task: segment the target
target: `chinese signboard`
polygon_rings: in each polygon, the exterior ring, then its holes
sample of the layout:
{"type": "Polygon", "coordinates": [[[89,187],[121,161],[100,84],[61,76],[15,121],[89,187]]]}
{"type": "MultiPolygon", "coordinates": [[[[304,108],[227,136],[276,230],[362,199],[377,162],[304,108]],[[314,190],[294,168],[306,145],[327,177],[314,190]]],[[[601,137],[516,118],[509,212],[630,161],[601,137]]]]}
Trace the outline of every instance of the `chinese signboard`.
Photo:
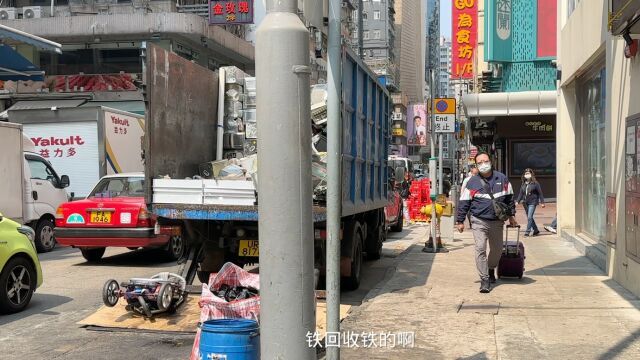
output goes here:
{"type": "Polygon", "coordinates": [[[209,24],[214,25],[248,24],[253,24],[254,5],[252,0],[247,0],[235,1],[231,0],[227,1],[213,0],[209,0],[209,24]]]}
{"type": "Polygon", "coordinates": [[[553,132],[553,125],[551,124],[547,124],[540,121],[532,121],[530,122],[526,122],[525,125],[526,127],[530,127],[532,132],[553,132]]]}
{"type": "Polygon", "coordinates": [[[393,128],[392,131],[392,136],[406,136],[406,130],[401,128],[393,128]]]}
{"type": "Polygon", "coordinates": [[[427,146],[427,126],[426,126],[428,119],[426,107],[424,104],[416,104],[412,105],[409,105],[407,112],[408,145],[419,146],[427,146]]]}
{"type": "Polygon", "coordinates": [[[452,98],[436,98],[434,102],[434,124],[436,133],[455,133],[456,100],[452,98]]]}
{"type": "Polygon", "coordinates": [[[453,29],[452,48],[452,79],[464,78],[465,79],[472,78],[474,73],[473,65],[474,63],[477,44],[478,15],[478,9],[477,0],[452,0],[452,25],[453,29]]]}
{"type": "Polygon", "coordinates": [[[486,39],[485,61],[509,62],[513,61],[513,48],[512,44],[513,34],[513,0],[489,0],[486,2],[487,26],[488,33],[486,39]]]}

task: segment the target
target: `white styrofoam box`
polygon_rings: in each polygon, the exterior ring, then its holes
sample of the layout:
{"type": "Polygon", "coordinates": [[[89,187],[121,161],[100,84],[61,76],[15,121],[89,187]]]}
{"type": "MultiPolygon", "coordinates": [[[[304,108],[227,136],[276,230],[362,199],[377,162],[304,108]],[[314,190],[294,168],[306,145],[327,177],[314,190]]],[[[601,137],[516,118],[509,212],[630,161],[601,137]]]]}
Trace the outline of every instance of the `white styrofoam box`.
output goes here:
{"type": "Polygon", "coordinates": [[[244,111],[244,115],[243,120],[244,118],[245,123],[253,123],[257,122],[257,113],[256,109],[245,109],[244,111]]]}
{"type": "Polygon", "coordinates": [[[237,180],[203,180],[204,188],[204,204],[229,205],[253,205],[255,202],[255,189],[253,181],[237,180]]]}
{"type": "Polygon", "coordinates": [[[153,179],[153,202],[158,203],[196,204],[203,204],[203,180],[197,179],[153,179]]]}
{"type": "Polygon", "coordinates": [[[246,77],[245,76],[244,81],[245,90],[250,91],[255,91],[257,88],[256,82],[256,78],[254,77],[246,77]]]}

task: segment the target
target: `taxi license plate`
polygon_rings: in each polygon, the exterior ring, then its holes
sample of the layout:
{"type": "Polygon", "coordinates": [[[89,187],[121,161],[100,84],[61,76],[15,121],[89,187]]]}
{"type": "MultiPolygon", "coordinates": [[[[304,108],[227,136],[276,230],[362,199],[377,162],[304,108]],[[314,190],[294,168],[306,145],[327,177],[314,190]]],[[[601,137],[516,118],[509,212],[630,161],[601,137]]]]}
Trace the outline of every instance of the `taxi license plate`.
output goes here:
{"type": "Polygon", "coordinates": [[[238,256],[253,257],[258,257],[259,255],[259,241],[257,240],[240,240],[239,243],[239,249],[238,256]]]}
{"type": "Polygon", "coordinates": [[[91,223],[97,223],[101,224],[106,223],[111,223],[111,212],[105,211],[93,211],[95,212],[91,212],[90,219],[91,223]]]}

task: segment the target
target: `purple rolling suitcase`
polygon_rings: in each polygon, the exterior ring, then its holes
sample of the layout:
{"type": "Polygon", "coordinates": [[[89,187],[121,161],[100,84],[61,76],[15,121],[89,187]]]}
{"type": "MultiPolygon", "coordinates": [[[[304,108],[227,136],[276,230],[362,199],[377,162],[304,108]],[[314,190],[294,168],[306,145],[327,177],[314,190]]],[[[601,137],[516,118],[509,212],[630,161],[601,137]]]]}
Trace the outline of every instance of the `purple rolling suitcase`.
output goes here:
{"type": "Polygon", "coordinates": [[[516,277],[521,279],[524,273],[525,253],[525,249],[523,243],[519,241],[520,231],[520,225],[515,226],[507,225],[505,229],[505,241],[504,241],[502,254],[499,263],[497,274],[498,278],[507,277],[516,277]],[[515,230],[515,241],[510,241],[509,238],[510,229],[515,230]]]}

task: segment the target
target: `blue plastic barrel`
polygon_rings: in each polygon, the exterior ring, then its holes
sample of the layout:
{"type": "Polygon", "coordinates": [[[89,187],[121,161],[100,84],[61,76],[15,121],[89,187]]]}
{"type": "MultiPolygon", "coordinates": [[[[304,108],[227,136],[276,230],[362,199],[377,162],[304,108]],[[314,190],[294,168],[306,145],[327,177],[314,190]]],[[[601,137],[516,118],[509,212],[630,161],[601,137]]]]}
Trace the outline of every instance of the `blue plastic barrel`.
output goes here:
{"type": "Polygon", "coordinates": [[[213,359],[238,360],[260,360],[260,346],[259,325],[255,320],[239,319],[218,319],[214,320],[205,321],[202,326],[199,349],[200,355],[200,359],[206,360],[213,359]]]}

